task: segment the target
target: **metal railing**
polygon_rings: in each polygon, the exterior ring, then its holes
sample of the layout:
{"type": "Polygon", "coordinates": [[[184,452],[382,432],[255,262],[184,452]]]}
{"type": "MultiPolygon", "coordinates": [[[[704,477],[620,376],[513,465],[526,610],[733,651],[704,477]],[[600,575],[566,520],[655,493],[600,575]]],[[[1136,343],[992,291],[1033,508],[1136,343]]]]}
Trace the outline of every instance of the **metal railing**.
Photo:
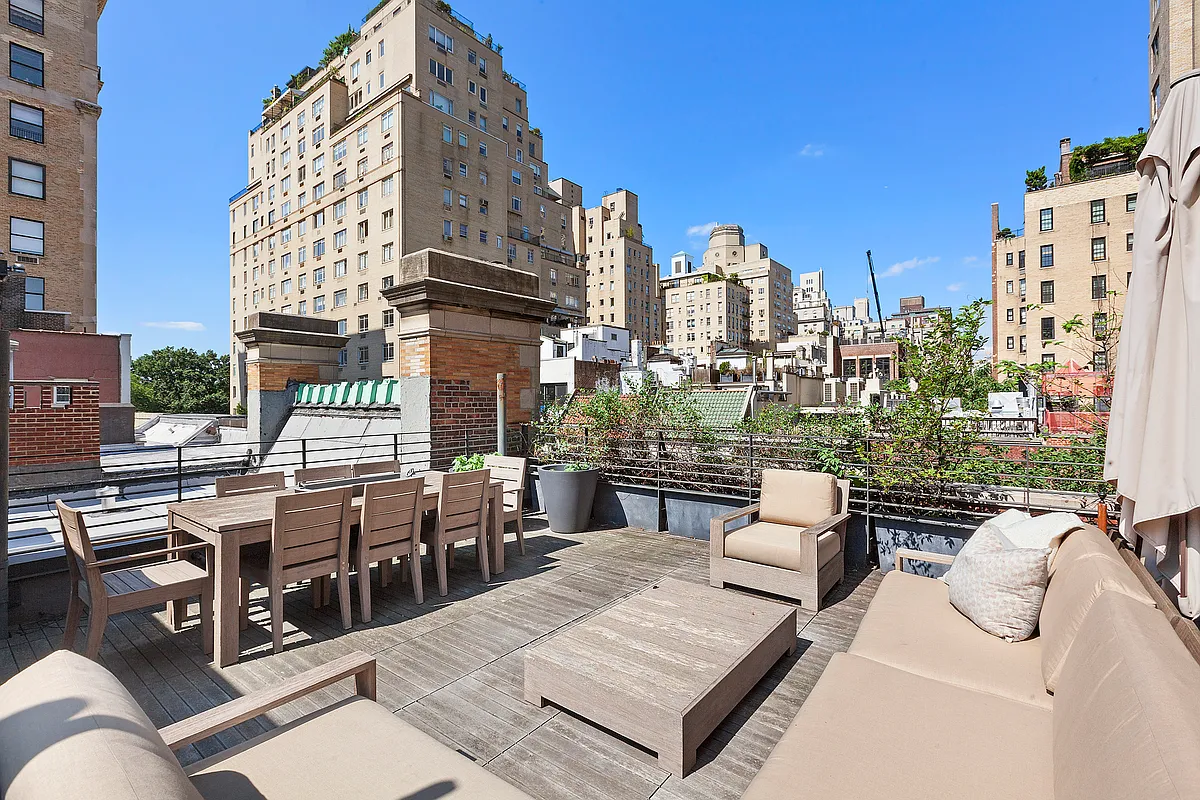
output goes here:
{"type": "MultiPolygon", "coordinates": [[[[17,563],[41,559],[63,552],[54,502],[57,498],[85,510],[90,536],[101,546],[105,537],[145,532],[150,539],[165,528],[166,507],[172,503],[215,496],[215,481],[219,477],[265,471],[282,471],[290,477],[296,469],[364,461],[397,460],[405,473],[450,468],[456,456],[494,452],[499,448],[495,423],[484,426],[470,426],[406,433],[391,433],[167,446],[63,450],[62,463],[38,466],[38,486],[12,489],[8,508],[10,559],[17,563]]],[[[527,450],[528,430],[516,425],[506,430],[506,452],[519,455],[527,450]]]]}

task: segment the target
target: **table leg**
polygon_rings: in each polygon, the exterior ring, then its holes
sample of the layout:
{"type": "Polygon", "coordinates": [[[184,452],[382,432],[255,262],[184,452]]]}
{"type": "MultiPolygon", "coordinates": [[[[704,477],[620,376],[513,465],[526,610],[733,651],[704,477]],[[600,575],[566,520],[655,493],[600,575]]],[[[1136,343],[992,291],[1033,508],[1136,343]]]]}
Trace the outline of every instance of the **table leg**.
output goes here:
{"type": "Polygon", "coordinates": [[[505,571],[504,556],[504,523],[503,488],[497,488],[493,490],[490,503],[492,540],[491,568],[492,574],[501,574],[505,571]]]}
{"type": "MultiPolygon", "coordinates": [[[[166,611],[168,624],[173,631],[178,632],[182,629],[183,621],[186,617],[186,599],[168,601],[166,611]]],[[[166,538],[166,544],[167,548],[179,546],[185,543],[183,534],[175,532],[174,511],[168,511],[167,522],[168,532],[166,538]]],[[[175,560],[179,558],[179,554],[171,554],[167,560],[175,560]]]]}
{"type": "MultiPolygon", "coordinates": [[[[214,663],[221,668],[237,663],[239,652],[240,546],[235,536],[226,534],[218,537],[215,549],[215,582],[216,600],[214,604],[215,616],[215,642],[214,663]]],[[[279,609],[272,609],[272,613],[281,613],[279,609]]]]}

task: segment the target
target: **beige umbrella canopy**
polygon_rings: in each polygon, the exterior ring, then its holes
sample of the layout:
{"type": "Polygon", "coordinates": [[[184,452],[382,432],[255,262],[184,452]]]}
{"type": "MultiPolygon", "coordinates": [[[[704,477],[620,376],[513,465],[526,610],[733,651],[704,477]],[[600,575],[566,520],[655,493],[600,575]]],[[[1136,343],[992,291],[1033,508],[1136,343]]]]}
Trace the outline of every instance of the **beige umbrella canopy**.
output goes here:
{"type": "Polygon", "coordinates": [[[1115,481],[1122,500],[1122,532],[1131,541],[1141,538],[1148,567],[1176,589],[1181,612],[1192,618],[1200,616],[1200,207],[1200,74],[1198,70],[1175,81],[1137,165],[1140,176],[1134,231],[1133,267],[1122,325],[1107,443],[1104,478],[1115,481]]]}

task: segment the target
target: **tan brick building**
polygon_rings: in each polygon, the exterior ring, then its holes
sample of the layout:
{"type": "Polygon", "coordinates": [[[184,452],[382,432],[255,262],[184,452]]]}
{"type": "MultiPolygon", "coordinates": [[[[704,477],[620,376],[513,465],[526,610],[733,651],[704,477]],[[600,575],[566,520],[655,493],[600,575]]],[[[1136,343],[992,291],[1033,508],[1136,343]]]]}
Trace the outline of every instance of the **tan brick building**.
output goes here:
{"type": "Polygon", "coordinates": [[[556,321],[583,320],[584,287],[570,228],[570,209],[550,187],[540,130],[530,126],[526,86],[504,70],[500,47],[460,16],[432,0],[387,0],[369,13],[357,38],[325,68],[301,71],[285,91],[272,91],[259,124],[248,136],[248,185],[230,200],[231,338],[234,406],[245,398],[244,351],[233,336],[255,310],[332,318],[351,339],[341,358],[341,380],[394,377],[400,374],[396,314],[380,293],[395,284],[400,256],[431,248],[515,267],[539,276],[541,297],[554,302],[556,321]]]}
{"type": "Polygon", "coordinates": [[[1110,332],[1118,328],[1132,264],[1134,212],[1136,208],[1138,180],[1131,161],[1116,159],[1096,165],[1105,176],[1076,182],[1069,179],[1070,139],[1060,142],[1060,168],[1051,187],[1024,194],[1023,228],[1015,231],[1000,226],[999,204],[992,204],[993,362],[1012,361],[1022,365],[1050,360],[1064,365],[1069,359],[1101,372],[1110,369],[1115,362],[1115,339],[1110,332]],[[1084,324],[1078,334],[1065,331],[1063,324],[1077,318],[1084,324]]]}
{"type": "Polygon", "coordinates": [[[663,320],[658,278],[658,267],[653,260],[653,248],[645,241],[639,217],[637,194],[623,188],[604,194],[599,207],[582,208],[582,191],[578,185],[560,180],[551,185],[567,202],[569,197],[576,201],[572,216],[576,251],[584,255],[586,268],[586,314],[588,323],[614,325],[628,329],[632,338],[639,339],[646,344],[662,343],[663,338],[663,320]]]}
{"type": "Polygon", "coordinates": [[[1200,32],[1197,28],[1197,20],[1200,9],[1200,0],[1149,0],[1150,23],[1147,41],[1149,77],[1149,105],[1151,124],[1155,121],[1164,103],[1172,81],[1195,69],[1200,60],[1200,32]]]}
{"type": "Polygon", "coordinates": [[[95,333],[97,321],[96,210],[98,97],[101,86],[96,25],[105,5],[104,0],[10,0],[3,24],[3,47],[10,63],[0,82],[0,114],[7,115],[6,164],[8,171],[7,191],[0,194],[0,225],[6,234],[0,241],[0,258],[23,268],[28,276],[26,300],[30,310],[68,313],[68,329],[95,333]]]}
{"type": "Polygon", "coordinates": [[[694,355],[699,365],[717,367],[715,352],[726,344],[746,350],[750,342],[750,291],[742,281],[726,274],[722,268],[697,268],[689,254],[682,252],[673,256],[670,274],[660,280],[664,312],[664,342],[674,355],[694,355]]]}

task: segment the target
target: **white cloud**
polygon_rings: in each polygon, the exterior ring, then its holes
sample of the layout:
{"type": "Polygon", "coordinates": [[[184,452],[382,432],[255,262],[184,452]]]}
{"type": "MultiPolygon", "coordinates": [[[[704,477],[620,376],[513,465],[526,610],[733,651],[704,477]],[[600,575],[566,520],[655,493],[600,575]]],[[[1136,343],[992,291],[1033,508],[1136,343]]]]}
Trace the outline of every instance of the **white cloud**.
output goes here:
{"type": "Polygon", "coordinates": [[[965,265],[975,264],[978,260],[977,256],[972,255],[972,256],[963,257],[962,262],[965,265]]]}
{"type": "Polygon", "coordinates": [[[939,256],[933,256],[935,257],[915,258],[893,264],[882,273],[881,277],[894,277],[900,275],[905,272],[924,265],[935,263],[941,260],[939,256]]]}
{"type": "Polygon", "coordinates": [[[949,292],[958,292],[962,290],[964,286],[964,284],[960,282],[954,283],[947,286],[946,289],[949,292]]]}
{"type": "Polygon", "coordinates": [[[144,322],[140,324],[144,327],[184,331],[193,332],[202,332],[207,329],[203,323],[192,321],[160,321],[156,322],[144,322]]]}
{"type": "Polygon", "coordinates": [[[821,144],[808,143],[804,147],[798,154],[802,157],[818,158],[824,156],[825,146],[821,144]]]}
{"type": "Polygon", "coordinates": [[[710,222],[704,224],[691,226],[687,229],[686,234],[689,238],[697,238],[706,237],[720,224],[716,222],[710,222]]]}

